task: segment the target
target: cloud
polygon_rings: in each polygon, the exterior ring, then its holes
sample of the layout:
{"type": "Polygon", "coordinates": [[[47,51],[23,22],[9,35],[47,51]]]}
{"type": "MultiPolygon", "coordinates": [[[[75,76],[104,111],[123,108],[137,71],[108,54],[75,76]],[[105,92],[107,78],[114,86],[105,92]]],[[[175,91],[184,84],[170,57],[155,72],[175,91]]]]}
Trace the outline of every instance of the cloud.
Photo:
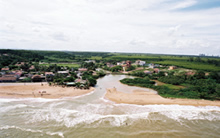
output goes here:
{"type": "Polygon", "coordinates": [[[67,41],[70,39],[68,37],[61,32],[58,32],[53,34],[52,33],[51,37],[56,40],[63,41],[67,41]]]}
{"type": "MultiPolygon", "coordinates": [[[[202,2],[194,0],[158,0],[154,1],[150,0],[76,0],[18,0],[0,0],[0,48],[11,48],[57,50],[90,51],[130,52],[157,53],[168,53],[173,54],[177,53],[192,54],[197,54],[201,53],[210,54],[219,54],[218,44],[220,43],[220,8],[212,8],[204,10],[184,11],[183,9],[199,5],[202,2]]],[[[206,3],[210,1],[206,0],[206,3]]]]}
{"type": "Polygon", "coordinates": [[[179,2],[172,8],[173,10],[176,9],[180,9],[190,7],[196,4],[198,2],[195,0],[184,0],[183,2],[179,2]]]}

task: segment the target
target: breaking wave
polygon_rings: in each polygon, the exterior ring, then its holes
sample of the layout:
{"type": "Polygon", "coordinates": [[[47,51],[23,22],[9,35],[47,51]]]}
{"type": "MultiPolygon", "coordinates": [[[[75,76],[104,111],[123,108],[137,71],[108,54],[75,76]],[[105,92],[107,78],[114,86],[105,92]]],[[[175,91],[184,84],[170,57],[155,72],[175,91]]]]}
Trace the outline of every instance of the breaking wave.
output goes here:
{"type": "Polygon", "coordinates": [[[180,122],[184,120],[207,120],[211,121],[220,120],[220,108],[215,106],[205,107],[184,106],[176,105],[151,105],[141,106],[137,105],[117,104],[85,104],[78,107],[74,109],[70,109],[56,108],[56,106],[52,106],[43,110],[36,110],[29,116],[30,120],[26,123],[47,122],[55,122],[61,125],[68,127],[74,127],[78,125],[86,125],[84,124],[90,125],[94,127],[101,125],[121,126],[126,125],[131,125],[137,121],[146,120],[150,120],[156,115],[161,115],[176,121],[180,122]]]}

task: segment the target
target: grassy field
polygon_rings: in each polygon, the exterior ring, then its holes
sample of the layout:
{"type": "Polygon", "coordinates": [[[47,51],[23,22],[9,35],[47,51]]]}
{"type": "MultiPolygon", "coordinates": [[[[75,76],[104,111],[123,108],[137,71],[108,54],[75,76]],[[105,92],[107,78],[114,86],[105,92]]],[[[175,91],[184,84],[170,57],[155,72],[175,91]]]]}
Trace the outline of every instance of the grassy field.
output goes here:
{"type": "MultiPolygon", "coordinates": [[[[193,56],[195,57],[189,56],[184,56],[166,55],[154,55],[148,54],[150,55],[144,54],[123,54],[117,53],[112,56],[110,56],[103,59],[109,60],[124,61],[129,60],[133,62],[137,60],[143,60],[147,62],[148,63],[153,63],[165,65],[173,65],[184,68],[197,70],[212,71],[220,71],[220,67],[213,64],[210,64],[202,62],[193,62],[187,61],[191,58],[195,59],[199,57],[193,56]]],[[[205,61],[210,60],[214,60],[219,61],[220,59],[220,58],[204,57],[200,57],[201,60],[205,61]]]]}
{"type": "Polygon", "coordinates": [[[184,86],[176,85],[168,84],[161,82],[157,80],[152,80],[156,82],[158,86],[166,86],[171,89],[178,90],[182,88],[186,88],[184,86]]]}
{"type": "MultiPolygon", "coordinates": [[[[66,63],[68,64],[61,63],[63,64],[58,63],[55,65],[60,66],[65,66],[72,67],[77,68],[75,67],[80,67],[80,64],[74,64],[66,63]]],[[[40,64],[40,66],[48,66],[53,64],[40,64]]]]}
{"type": "Polygon", "coordinates": [[[103,58],[100,56],[93,56],[90,58],[88,59],[97,60],[101,60],[103,58]]]}
{"type": "Polygon", "coordinates": [[[180,67],[191,69],[199,70],[210,71],[220,71],[220,67],[215,66],[213,65],[202,63],[189,62],[185,61],[158,61],[154,63],[165,65],[174,65],[180,67]]]}

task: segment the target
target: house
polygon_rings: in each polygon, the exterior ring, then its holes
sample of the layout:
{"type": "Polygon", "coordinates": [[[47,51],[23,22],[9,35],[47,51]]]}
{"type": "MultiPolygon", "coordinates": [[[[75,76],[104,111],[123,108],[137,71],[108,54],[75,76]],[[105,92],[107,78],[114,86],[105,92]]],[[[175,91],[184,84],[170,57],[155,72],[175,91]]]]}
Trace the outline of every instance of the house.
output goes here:
{"type": "Polygon", "coordinates": [[[190,76],[196,75],[195,74],[195,72],[189,71],[190,72],[186,72],[185,75],[190,76]]]}
{"type": "Polygon", "coordinates": [[[134,63],[137,65],[143,66],[147,63],[144,61],[138,60],[134,63]]]}
{"type": "Polygon", "coordinates": [[[25,62],[21,62],[20,64],[18,63],[15,64],[15,66],[20,66],[25,64],[25,62]]]}
{"type": "Polygon", "coordinates": [[[95,63],[97,62],[94,60],[89,60],[84,62],[88,63],[92,63],[90,62],[95,63]]]}
{"type": "Polygon", "coordinates": [[[131,67],[131,61],[127,60],[129,61],[126,61],[126,67],[129,67],[127,68],[131,67]]]}
{"type": "Polygon", "coordinates": [[[169,66],[169,69],[167,70],[173,70],[178,68],[175,66],[169,66]]]}
{"type": "Polygon", "coordinates": [[[65,70],[67,71],[59,71],[56,73],[61,74],[67,76],[69,74],[69,70],[65,70]]]}
{"type": "Polygon", "coordinates": [[[83,72],[88,71],[88,69],[86,68],[79,68],[78,71],[83,72]]]}
{"type": "Polygon", "coordinates": [[[20,78],[22,76],[23,72],[24,71],[18,70],[14,70],[16,71],[12,71],[8,74],[12,74],[17,75],[17,78],[20,78]]]}
{"type": "Polygon", "coordinates": [[[70,82],[66,83],[66,86],[75,86],[76,85],[75,82],[70,82]]]}
{"type": "Polygon", "coordinates": [[[1,71],[4,72],[11,70],[7,67],[4,68],[2,68],[1,71]]]}
{"type": "Polygon", "coordinates": [[[144,73],[147,74],[152,74],[152,72],[148,70],[145,70],[144,73]]]}
{"type": "Polygon", "coordinates": [[[155,68],[155,65],[151,63],[147,65],[150,67],[148,68],[155,68]]]}
{"type": "Polygon", "coordinates": [[[6,74],[8,75],[2,75],[4,76],[0,77],[0,82],[16,82],[17,80],[18,79],[16,75],[6,74]]]}
{"type": "Polygon", "coordinates": [[[118,62],[117,63],[118,66],[122,65],[122,63],[118,62]]]}
{"type": "Polygon", "coordinates": [[[155,68],[154,71],[154,73],[159,73],[161,71],[157,68],[155,68]]]}
{"type": "Polygon", "coordinates": [[[50,76],[54,76],[54,73],[52,72],[45,72],[45,76],[47,77],[50,76]]]}
{"type": "Polygon", "coordinates": [[[106,63],[107,67],[109,67],[110,68],[116,66],[110,63],[106,63]]]}
{"type": "Polygon", "coordinates": [[[52,81],[53,79],[54,73],[52,72],[45,72],[45,77],[46,81],[52,81]]]}
{"type": "Polygon", "coordinates": [[[96,73],[94,70],[92,75],[97,75],[97,71],[96,73]]]}
{"type": "Polygon", "coordinates": [[[80,83],[85,84],[86,82],[86,80],[78,79],[77,80],[76,78],[75,83],[80,83]]]}
{"type": "Polygon", "coordinates": [[[30,65],[32,66],[28,69],[30,70],[34,70],[35,69],[34,65],[30,65]]]}
{"type": "Polygon", "coordinates": [[[22,81],[27,78],[29,77],[21,77],[17,80],[22,81]]]}
{"type": "Polygon", "coordinates": [[[33,82],[42,82],[45,78],[45,76],[37,75],[33,75],[31,78],[33,82]]]}

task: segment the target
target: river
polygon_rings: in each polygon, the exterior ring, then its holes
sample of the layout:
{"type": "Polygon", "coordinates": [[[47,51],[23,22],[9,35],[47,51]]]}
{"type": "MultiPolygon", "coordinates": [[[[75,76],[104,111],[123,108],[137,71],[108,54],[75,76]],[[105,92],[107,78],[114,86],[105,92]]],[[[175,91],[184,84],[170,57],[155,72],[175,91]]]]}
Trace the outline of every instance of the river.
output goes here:
{"type": "Polygon", "coordinates": [[[130,76],[120,75],[108,75],[98,80],[95,91],[89,94],[82,96],[73,98],[53,99],[32,98],[24,99],[0,99],[0,138],[4,138],[9,137],[9,138],[42,137],[49,138],[51,137],[56,138],[63,137],[67,138],[80,137],[87,137],[92,138],[103,137],[107,138],[112,137],[159,137],[208,137],[206,138],[220,137],[220,107],[212,106],[201,107],[173,105],[144,105],[146,106],[123,104],[116,104],[103,98],[107,88],[112,88],[116,86],[117,90],[130,93],[133,90],[138,88],[136,87],[127,86],[120,83],[119,80],[130,76]]]}

